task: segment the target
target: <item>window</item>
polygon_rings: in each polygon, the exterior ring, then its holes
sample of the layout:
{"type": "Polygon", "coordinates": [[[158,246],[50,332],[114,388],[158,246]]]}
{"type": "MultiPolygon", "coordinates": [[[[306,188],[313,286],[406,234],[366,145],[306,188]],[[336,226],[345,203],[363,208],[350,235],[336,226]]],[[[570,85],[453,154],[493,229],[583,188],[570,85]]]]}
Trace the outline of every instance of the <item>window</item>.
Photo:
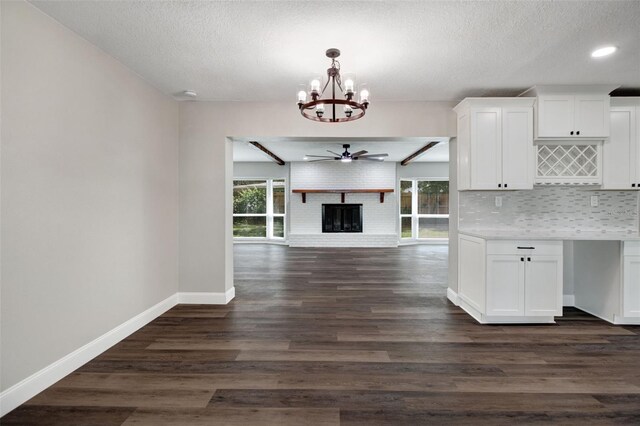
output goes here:
{"type": "Polygon", "coordinates": [[[253,179],[251,180],[234,180],[233,197],[233,238],[285,239],[285,218],[286,198],[285,181],[281,179],[253,179]]]}
{"type": "Polygon", "coordinates": [[[433,240],[448,239],[449,217],[449,181],[442,179],[432,179],[428,180],[418,179],[400,181],[400,233],[401,239],[415,239],[419,240],[428,239],[433,240]]]}

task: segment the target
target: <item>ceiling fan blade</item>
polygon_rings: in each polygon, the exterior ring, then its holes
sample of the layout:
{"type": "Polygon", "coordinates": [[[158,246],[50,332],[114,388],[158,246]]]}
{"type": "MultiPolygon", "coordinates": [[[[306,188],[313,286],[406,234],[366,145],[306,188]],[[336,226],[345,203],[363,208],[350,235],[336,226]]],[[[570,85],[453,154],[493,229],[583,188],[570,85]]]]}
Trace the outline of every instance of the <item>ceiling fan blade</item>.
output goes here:
{"type": "Polygon", "coordinates": [[[352,153],[352,157],[357,157],[362,155],[367,154],[368,151],[364,150],[359,151],[354,153],[352,153]]]}
{"type": "Polygon", "coordinates": [[[359,158],[364,158],[381,157],[388,157],[388,154],[384,153],[382,154],[370,154],[360,155],[359,158]]]}
{"type": "Polygon", "coordinates": [[[308,160],[306,161],[309,162],[316,162],[329,161],[333,161],[336,159],[332,158],[327,158],[325,159],[308,160]]]}
{"type": "Polygon", "coordinates": [[[337,156],[337,157],[341,157],[341,154],[339,154],[330,150],[327,150],[327,152],[331,153],[337,156]]]}
{"type": "Polygon", "coordinates": [[[334,156],[316,155],[305,155],[306,157],[321,158],[329,159],[333,159],[335,158],[334,156]]]}
{"type": "Polygon", "coordinates": [[[370,161],[383,162],[384,160],[383,158],[375,157],[361,157],[354,158],[354,160],[363,160],[370,161]]]}

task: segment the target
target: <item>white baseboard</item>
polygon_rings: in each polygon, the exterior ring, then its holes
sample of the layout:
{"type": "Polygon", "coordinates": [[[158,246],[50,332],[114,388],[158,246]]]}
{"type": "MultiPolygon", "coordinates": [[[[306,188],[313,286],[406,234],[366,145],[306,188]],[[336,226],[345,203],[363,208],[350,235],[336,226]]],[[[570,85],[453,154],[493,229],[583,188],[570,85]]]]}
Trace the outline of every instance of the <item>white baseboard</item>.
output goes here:
{"type": "Polygon", "coordinates": [[[563,306],[568,307],[574,307],[575,305],[575,296],[573,295],[563,295],[563,306]]]}
{"type": "Polygon", "coordinates": [[[178,303],[183,304],[226,304],[232,300],[235,296],[235,286],[223,293],[221,292],[181,292],[177,293],[178,303]]]}
{"type": "Polygon", "coordinates": [[[450,288],[448,288],[447,291],[447,297],[454,305],[459,306],[459,302],[457,293],[453,290],[450,288]]]}
{"type": "Polygon", "coordinates": [[[182,292],[176,293],[90,342],[0,393],[0,418],[55,383],[155,319],[179,303],[190,304],[226,304],[236,296],[234,287],[223,293],[205,292],[182,292]]]}
{"type": "Polygon", "coordinates": [[[83,365],[167,311],[177,304],[178,300],[176,293],[92,341],[7,389],[0,394],[0,416],[3,416],[83,365]]]}

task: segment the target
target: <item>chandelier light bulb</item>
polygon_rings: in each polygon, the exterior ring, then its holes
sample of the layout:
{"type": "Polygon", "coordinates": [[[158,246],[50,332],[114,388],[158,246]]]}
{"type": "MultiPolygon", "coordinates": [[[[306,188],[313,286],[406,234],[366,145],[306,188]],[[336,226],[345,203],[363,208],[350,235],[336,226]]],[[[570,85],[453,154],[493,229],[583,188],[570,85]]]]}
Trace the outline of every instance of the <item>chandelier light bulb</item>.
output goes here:
{"type": "Polygon", "coordinates": [[[355,92],[355,79],[353,74],[348,74],[344,76],[344,89],[345,93],[347,93],[351,94],[355,92]]]}
{"type": "Polygon", "coordinates": [[[306,101],[307,94],[304,90],[300,90],[297,95],[298,101],[300,103],[305,103],[306,101]]]}
{"type": "Polygon", "coordinates": [[[362,89],[360,92],[360,102],[368,102],[369,100],[369,91],[366,89],[362,89]]]}
{"type": "Polygon", "coordinates": [[[317,79],[313,79],[310,84],[310,90],[313,92],[319,92],[320,90],[320,81],[317,79]]]}

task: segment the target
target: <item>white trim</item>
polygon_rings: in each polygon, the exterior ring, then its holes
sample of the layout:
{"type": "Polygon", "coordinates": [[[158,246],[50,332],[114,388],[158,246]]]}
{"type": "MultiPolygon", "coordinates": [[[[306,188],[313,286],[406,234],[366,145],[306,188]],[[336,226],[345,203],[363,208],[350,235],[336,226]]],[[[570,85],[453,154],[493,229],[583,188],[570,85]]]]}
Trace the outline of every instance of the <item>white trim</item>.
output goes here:
{"type": "Polygon", "coordinates": [[[264,217],[266,226],[265,233],[265,237],[239,237],[233,236],[233,242],[247,241],[251,242],[256,241],[273,241],[284,242],[287,238],[287,218],[288,194],[287,190],[288,186],[287,178],[249,178],[233,177],[233,181],[264,181],[266,190],[266,209],[265,213],[232,213],[232,217],[264,217]],[[285,207],[285,213],[273,213],[273,187],[274,181],[284,181],[285,207]],[[284,237],[279,237],[273,236],[273,219],[277,217],[283,217],[284,237]]]}
{"type": "Polygon", "coordinates": [[[164,300],[132,318],[76,350],[58,360],[0,393],[0,416],[3,416],[83,365],[111,347],[124,339],[173,307],[178,303],[178,295],[174,294],[164,300]]]}
{"type": "Polygon", "coordinates": [[[449,245],[449,239],[415,239],[417,240],[411,239],[401,239],[398,244],[399,246],[420,245],[449,245]]]}
{"type": "Polygon", "coordinates": [[[613,324],[616,325],[640,325],[640,318],[634,317],[625,317],[617,315],[614,315],[614,319],[613,324]]]}
{"type": "Polygon", "coordinates": [[[235,297],[235,287],[232,287],[224,293],[220,292],[181,292],[177,293],[178,303],[181,304],[212,304],[217,305],[226,304],[235,297]]]}
{"type": "Polygon", "coordinates": [[[463,295],[458,296],[459,306],[460,307],[471,316],[480,324],[551,324],[555,323],[555,318],[551,316],[488,316],[483,314],[465,299],[463,295]]]}
{"type": "Polygon", "coordinates": [[[123,323],[99,337],[72,352],[0,393],[0,418],[96,357],[178,304],[226,304],[235,297],[235,286],[223,293],[207,292],[198,293],[194,292],[182,292],[176,293],[123,323]]]}
{"type": "Polygon", "coordinates": [[[575,296],[573,295],[563,295],[563,306],[568,307],[574,307],[575,305],[575,296]]]}
{"type": "Polygon", "coordinates": [[[275,239],[242,239],[234,238],[233,244],[264,244],[279,245],[283,245],[288,246],[289,242],[281,238],[275,239]]]}
{"type": "Polygon", "coordinates": [[[459,306],[458,295],[455,291],[450,288],[447,288],[447,297],[454,305],[459,306]]]}

